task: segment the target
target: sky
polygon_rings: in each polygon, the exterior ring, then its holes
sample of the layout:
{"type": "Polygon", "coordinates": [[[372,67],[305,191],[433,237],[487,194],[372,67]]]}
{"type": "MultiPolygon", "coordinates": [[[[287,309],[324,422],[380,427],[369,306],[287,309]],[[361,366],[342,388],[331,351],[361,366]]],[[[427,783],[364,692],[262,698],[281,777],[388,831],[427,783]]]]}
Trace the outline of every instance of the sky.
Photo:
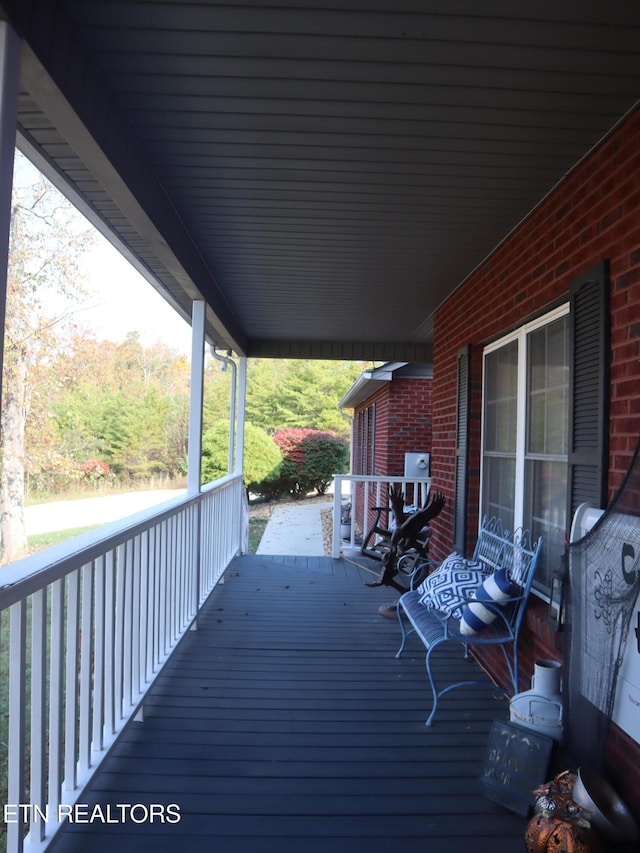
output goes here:
{"type": "MultiPolygon", "coordinates": [[[[95,245],[84,253],[82,263],[86,273],[86,285],[90,294],[83,303],[76,315],[77,324],[95,335],[98,340],[107,340],[119,343],[131,332],[138,332],[143,345],[148,347],[160,341],[181,354],[191,356],[191,327],[104,236],[94,229],[95,245]]],[[[37,180],[38,170],[21,154],[16,160],[14,180],[24,181],[37,180]]],[[[93,227],[77,210],[78,228],[93,227]]]]}
{"type": "Polygon", "coordinates": [[[185,355],[191,355],[191,328],[162,297],[102,235],[96,233],[96,247],[88,251],[83,259],[89,288],[93,293],[77,318],[80,325],[87,325],[97,338],[120,342],[131,332],[138,332],[143,345],[150,346],[157,342],[161,342],[185,355]]]}

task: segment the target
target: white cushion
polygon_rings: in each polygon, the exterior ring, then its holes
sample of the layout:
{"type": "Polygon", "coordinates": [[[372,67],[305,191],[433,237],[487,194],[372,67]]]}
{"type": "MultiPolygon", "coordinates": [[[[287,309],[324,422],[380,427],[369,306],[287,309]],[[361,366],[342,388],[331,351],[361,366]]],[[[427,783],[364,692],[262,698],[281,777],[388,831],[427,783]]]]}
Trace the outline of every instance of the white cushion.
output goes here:
{"type": "Polygon", "coordinates": [[[449,614],[458,619],[462,617],[462,608],[481,584],[486,575],[482,570],[481,563],[465,559],[457,553],[453,553],[446,558],[437,570],[430,575],[419,585],[420,603],[449,614]]]}
{"type": "Polygon", "coordinates": [[[463,607],[460,619],[460,633],[464,636],[475,636],[494,621],[497,617],[497,613],[486,606],[483,602],[494,604],[499,604],[514,596],[514,586],[509,578],[505,569],[499,568],[486,577],[472,596],[474,600],[463,607]]]}

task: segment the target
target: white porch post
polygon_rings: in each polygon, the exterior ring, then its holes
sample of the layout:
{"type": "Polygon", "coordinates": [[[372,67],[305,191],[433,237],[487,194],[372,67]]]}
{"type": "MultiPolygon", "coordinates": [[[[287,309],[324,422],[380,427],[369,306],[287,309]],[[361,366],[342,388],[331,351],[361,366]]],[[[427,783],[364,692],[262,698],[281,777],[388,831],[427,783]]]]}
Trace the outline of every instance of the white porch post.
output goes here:
{"type": "MultiPolygon", "coordinates": [[[[201,485],[202,422],[203,410],[203,399],[205,328],[205,303],[201,299],[192,303],[192,339],[188,451],[187,496],[194,496],[200,493],[201,485]]],[[[198,502],[194,536],[195,541],[194,556],[196,563],[194,585],[194,611],[196,615],[191,626],[191,630],[197,630],[201,587],[201,565],[202,527],[201,504],[198,502]]]]}
{"type": "Polygon", "coordinates": [[[203,300],[193,301],[192,312],[192,342],[191,365],[188,457],[187,492],[190,497],[199,494],[201,483],[202,416],[203,410],[204,347],[205,304],[203,300]]]}
{"type": "MultiPolygon", "coordinates": [[[[247,357],[242,355],[239,359],[237,404],[236,438],[235,474],[242,474],[244,470],[244,439],[246,412],[247,363],[247,357]]],[[[246,553],[248,549],[249,538],[248,533],[248,516],[243,513],[242,517],[240,536],[242,551],[246,553]]],[[[245,507],[247,507],[247,496],[245,491],[245,507]]]]}
{"type": "MultiPolygon", "coordinates": [[[[16,139],[17,107],[19,84],[21,44],[17,35],[7,22],[0,21],[0,329],[4,330],[6,309],[7,276],[14,156],[16,139]]],[[[0,334],[0,376],[2,375],[4,335],[0,334]]]]}
{"type": "Polygon", "coordinates": [[[229,423],[229,437],[228,460],[228,465],[227,470],[229,474],[233,473],[235,469],[236,423],[236,404],[238,380],[237,369],[236,363],[230,360],[232,372],[231,395],[230,400],[229,423]]]}
{"type": "Polygon", "coordinates": [[[244,432],[246,412],[247,361],[245,356],[239,358],[239,384],[237,422],[236,441],[235,473],[242,473],[244,466],[244,432]]]}

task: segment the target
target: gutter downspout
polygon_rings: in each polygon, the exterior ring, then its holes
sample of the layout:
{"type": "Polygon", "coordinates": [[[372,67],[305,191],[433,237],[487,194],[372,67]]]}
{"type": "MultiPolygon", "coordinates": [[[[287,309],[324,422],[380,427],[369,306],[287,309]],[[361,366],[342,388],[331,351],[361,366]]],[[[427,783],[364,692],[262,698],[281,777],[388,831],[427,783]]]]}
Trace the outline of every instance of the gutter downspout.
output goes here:
{"type": "Polygon", "coordinates": [[[229,350],[227,356],[217,352],[215,345],[211,345],[210,349],[211,355],[222,363],[222,370],[225,370],[227,366],[231,367],[233,373],[231,387],[231,396],[229,414],[229,438],[228,461],[228,474],[234,473],[235,443],[235,422],[236,400],[237,372],[237,365],[230,357],[231,351],[229,350]]]}

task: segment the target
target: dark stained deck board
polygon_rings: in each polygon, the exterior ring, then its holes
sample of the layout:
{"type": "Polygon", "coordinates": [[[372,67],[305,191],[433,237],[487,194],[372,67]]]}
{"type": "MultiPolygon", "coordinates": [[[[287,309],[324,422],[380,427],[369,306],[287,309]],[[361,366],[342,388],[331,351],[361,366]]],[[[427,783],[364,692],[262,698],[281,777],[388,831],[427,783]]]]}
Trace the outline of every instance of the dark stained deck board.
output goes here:
{"type": "MultiPolygon", "coordinates": [[[[371,575],[351,562],[324,558],[246,556],[235,559],[201,611],[197,631],[188,633],[158,678],[145,703],[145,722],[129,724],[80,801],[89,804],[178,803],[182,817],[179,823],[76,824],[62,829],[51,849],[56,853],[168,851],[200,851],[207,849],[232,853],[265,853],[285,849],[293,851],[425,851],[456,853],[463,850],[521,852],[526,821],[484,798],[479,780],[492,720],[508,716],[508,704],[489,689],[461,689],[444,697],[433,727],[424,726],[431,704],[421,644],[410,640],[402,660],[394,657],[399,641],[398,625],[377,615],[377,606],[394,598],[393,590],[364,588],[371,575]]],[[[465,677],[477,664],[463,659],[462,648],[446,650],[438,658],[438,668],[450,681],[465,677]]]]}

